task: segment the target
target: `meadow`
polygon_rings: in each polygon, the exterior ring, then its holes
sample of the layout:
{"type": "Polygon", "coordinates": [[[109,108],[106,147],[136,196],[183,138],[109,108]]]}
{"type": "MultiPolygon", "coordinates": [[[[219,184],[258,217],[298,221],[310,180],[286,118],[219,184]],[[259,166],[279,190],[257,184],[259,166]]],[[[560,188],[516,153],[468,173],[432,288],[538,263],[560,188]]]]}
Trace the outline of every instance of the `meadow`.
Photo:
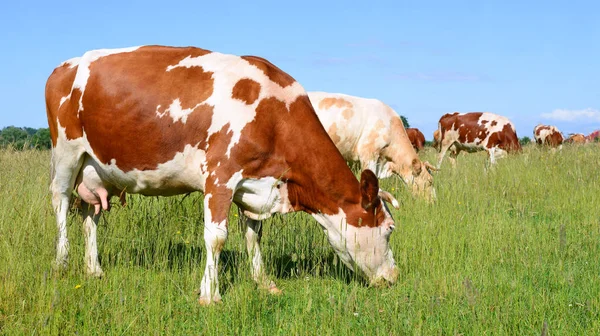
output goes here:
{"type": "MultiPolygon", "coordinates": [[[[113,198],[114,208],[102,218],[98,230],[99,253],[105,275],[101,280],[84,276],[82,220],[74,210],[69,222],[70,266],[63,274],[53,271],[51,263],[55,255],[56,226],[49,195],[49,151],[0,150],[0,334],[71,334],[132,335],[171,334],[270,335],[287,334],[354,335],[600,335],[600,148],[596,144],[576,147],[566,146],[557,154],[528,145],[522,154],[503,159],[495,166],[485,171],[486,157],[484,153],[460,155],[456,170],[445,160],[441,171],[434,175],[438,199],[434,205],[412,198],[397,177],[381,181],[382,187],[395,195],[402,204],[399,210],[391,209],[397,224],[390,243],[401,274],[396,284],[386,288],[371,288],[342,265],[333,253],[320,226],[309,216],[300,212],[266,219],[261,247],[267,271],[284,294],[275,297],[257,289],[251,278],[240,217],[236,208],[231,209],[229,239],[221,258],[220,283],[224,302],[207,308],[196,304],[197,293],[204,268],[203,214],[201,193],[165,198],[129,195],[124,208],[113,198]]],[[[420,156],[435,163],[435,152],[429,148],[420,156]]]]}

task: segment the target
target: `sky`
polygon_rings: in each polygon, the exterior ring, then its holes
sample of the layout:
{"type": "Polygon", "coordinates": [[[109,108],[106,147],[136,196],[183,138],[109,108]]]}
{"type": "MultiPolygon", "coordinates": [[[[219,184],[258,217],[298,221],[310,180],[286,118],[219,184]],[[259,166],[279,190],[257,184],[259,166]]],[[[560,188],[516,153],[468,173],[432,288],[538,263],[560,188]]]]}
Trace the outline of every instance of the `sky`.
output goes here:
{"type": "Polygon", "coordinates": [[[532,136],[533,127],[539,123],[555,125],[564,133],[587,133],[600,128],[600,1],[405,1],[401,0],[387,1],[189,1],[22,1],[3,1],[0,5],[0,95],[2,106],[0,113],[0,128],[10,126],[47,127],[44,99],[45,82],[53,69],[63,61],[94,49],[156,44],[183,46],[191,45],[224,53],[265,57],[291,75],[309,91],[326,91],[380,99],[408,118],[410,125],[418,128],[430,139],[440,117],[449,112],[487,111],[506,116],[516,125],[518,137],[532,136]]]}

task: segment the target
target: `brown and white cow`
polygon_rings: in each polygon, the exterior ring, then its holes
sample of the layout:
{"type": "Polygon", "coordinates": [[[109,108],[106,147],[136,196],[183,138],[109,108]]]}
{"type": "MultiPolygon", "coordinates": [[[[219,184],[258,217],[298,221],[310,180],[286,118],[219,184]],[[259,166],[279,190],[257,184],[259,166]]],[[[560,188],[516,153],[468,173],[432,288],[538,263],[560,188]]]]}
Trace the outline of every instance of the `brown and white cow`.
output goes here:
{"type": "Polygon", "coordinates": [[[562,133],[555,126],[545,125],[540,124],[536,126],[535,125],[533,133],[535,142],[539,145],[545,145],[549,146],[553,148],[561,148],[564,140],[562,133]]]}
{"type": "Polygon", "coordinates": [[[413,147],[417,153],[424,148],[425,140],[424,134],[418,129],[416,128],[406,128],[406,131],[409,139],[413,147]]]}
{"type": "Polygon", "coordinates": [[[433,185],[433,179],[428,169],[435,169],[427,162],[421,162],[409,140],[400,117],[391,107],[376,99],[369,99],[342,94],[319,92],[308,92],[310,99],[320,120],[331,138],[345,159],[349,161],[359,161],[363,169],[372,169],[379,178],[385,178],[395,174],[399,175],[407,185],[411,187],[413,194],[422,196],[431,201],[435,199],[435,191],[433,185]]]}
{"type": "Polygon", "coordinates": [[[457,156],[461,150],[472,152],[484,150],[488,153],[490,160],[492,164],[496,163],[496,159],[504,156],[509,152],[522,150],[520,146],[514,125],[505,117],[487,112],[482,112],[460,113],[456,112],[451,114],[446,114],[439,119],[438,128],[434,134],[434,147],[438,149],[439,153],[437,168],[439,169],[446,153],[450,149],[451,151],[450,158],[453,165],[457,156]]]}
{"type": "Polygon", "coordinates": [[[588,141],[585,140],[587,140],[585,135],[580,133],[576,133],[574,134],[570,134],[568,138],[564,141],[565,143],[578,144],[584,144],[588,141]]]}
{"type": "Polygon", "coordinates": [[[205,304],[220,300],[217,271],[219,256],[228,236],[227,218],[231,202],[236,203],[248,218],[246,238],[254,278],[260,286],[275,292],[279,291],[265,274],[259,246],[261,233],[259,221],[277,213],[304,211],[310,213],[323,227],[334,249],[346,265],[362,272],[373,284],[384,280],[395,282],[399,274],[388,242],[395,223],[382,200],[396,202],[390,194],[379,190],[378,181],[373,172],[364,170],[359,183],[320,123],[304,90],[293,78],[266,60],[258,57],[228,55],[192,47],[180,48],[156,46],[145,46],[120,49],[95,50],[61,64],[49,77],[46,87],[47,114],[53,143],[51,193],[57,219],[58,233],[56,265],[67,266],[68,247],[66,219],[72,190],[76,188],[82,200],[86,243],[86,271],[93,276],[103,275],[97,257],[96,228],[100,210],[108,208],[108,197],[124,192],[151,195],[172,195],[197,191],[204,191],[204,237],[207,253],[207,263],[201,283],[199,302],[205,304]]]}

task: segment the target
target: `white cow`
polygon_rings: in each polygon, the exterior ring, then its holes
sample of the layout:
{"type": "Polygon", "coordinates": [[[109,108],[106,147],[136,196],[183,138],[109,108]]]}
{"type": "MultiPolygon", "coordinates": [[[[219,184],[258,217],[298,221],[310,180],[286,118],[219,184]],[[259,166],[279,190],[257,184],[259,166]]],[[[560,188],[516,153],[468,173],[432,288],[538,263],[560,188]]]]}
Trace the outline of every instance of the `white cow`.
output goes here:
{"type": "Polygon", "coordinates": [[[435,190],[433,186],[433,179],[428,169],[435,169],[427,162],[421,162],[409,139],[400,117],[391,107],[376,99],[369,99],[336,93],[314,92],[309,92],[308,95],[319,118],[334,143],[346,160],[360,162],[363,169],[372,169],[379,178],[385,178],[395,174],[399,175],[405,183],[412,188],[413,193],[423,196],[429,200],[435,199],[435,190]]]}

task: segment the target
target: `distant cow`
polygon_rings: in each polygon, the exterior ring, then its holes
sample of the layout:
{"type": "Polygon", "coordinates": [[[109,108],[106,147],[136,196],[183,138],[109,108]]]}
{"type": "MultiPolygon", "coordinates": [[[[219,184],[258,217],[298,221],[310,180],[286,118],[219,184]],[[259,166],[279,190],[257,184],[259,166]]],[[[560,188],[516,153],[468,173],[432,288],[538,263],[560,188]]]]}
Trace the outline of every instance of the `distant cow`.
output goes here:
{"type": "Polygon", "coordinates": [[[434,168],[427,162],[421,162],[411,144],[400,117],[391,107],[376,99],[370,99],[341,94],[318,92],[308,92],[309,97],[320,120],[339,150],[346,160],[360,162],[363,169],[369,168],[374,171],[379,178],[385,178],[395,174],[399,175],[407,185],[411,187],[414,194],[421,195],[430,200],[435,199],[435,191],[432,182],[432,177],[428,169],[434,168]]]}
{"type": "Polygon", "coordinates": [[[539,125],[535,126],[533,133],[535,142],[539,145],[545,145],[549,146],[553,148],[559,148],[562,144],[564,139],[562,134],[557,127],[553,126],[539,124],[539,125]]]}
{"type": "Polygon", "coordinates": [[[586,142],[593,142],[597,141],[598,138],[600,138],[600,130],[596,130],[596,131],[590,133],[586,138],[586,142]]]}
{"type": "Polygon", "coordinates": [[[304,89],[290,76],[266,60],[258,57],[228,55],[192,47],[180,48],[156,46],[95,50],[59,65],[50,76],[46,85],[46,108],[53,146],[51,189],[58,230],[56,266],[66,267],[68,254],[67,218],[72,190],[77,189],[82,200],[85,238],[86,272],[94,277],[102,275],[97,253],[96,228],[100,211],[108,209],[108,198],[123,192],[165,196],[198,191],[204,192],[204,236],[207,258],[199,299],[201,305],[219,301],[218,260],[228,236],[228,215],[231,204],[235,202],[247,217],[246,242],[251,261],[251,274],[259,286],[275,293],[279,291],[265,273],[260,251],[261,226],[259,222],[275,213],[304,211],[312,215],[323,227],[334,250],[345,264],[363,274],[374,284],[384,280],[395,282],[399,274],[388,242],[395,223],[382,200],[397,203],[389,193],[380,191],[376,176],[369,170],[363,171],[359,182],[349,168],[318,119],[304,89]]]}
{"type": "Polygon", "coordinates": [[[462,151],[473,152],[483,150],[487,151],[491,163],[494,164],[497,158],[503,157],[509,152],[522,150],[520,146],[514,125],[505,117],[486,112],[460,113],[456,112],[451,114],[447,114],[441,117],[438,124],[438,129],[434,134],[434,147],[438,148],[439,154],[437,168],[439,169],[446,153],[450,148],[451,152],[450,156],[453,166],[457,155],[462,151]]]}
{"type": "Polygon", "coordinates": [[[406,131],[409,139],[413,147],[417,153],[424,148],[425,140],[425,138],[423,134],[419,129],[415,128],[406,128],[406,131]]]}
{"type": "Polygon", "coordinates": [[[565,143],[578,144],[585,144],[587,140],[585,135],[580,133],[576,133],[574,134],[570,134],[568,138],[564,141],[565,143]]]}

